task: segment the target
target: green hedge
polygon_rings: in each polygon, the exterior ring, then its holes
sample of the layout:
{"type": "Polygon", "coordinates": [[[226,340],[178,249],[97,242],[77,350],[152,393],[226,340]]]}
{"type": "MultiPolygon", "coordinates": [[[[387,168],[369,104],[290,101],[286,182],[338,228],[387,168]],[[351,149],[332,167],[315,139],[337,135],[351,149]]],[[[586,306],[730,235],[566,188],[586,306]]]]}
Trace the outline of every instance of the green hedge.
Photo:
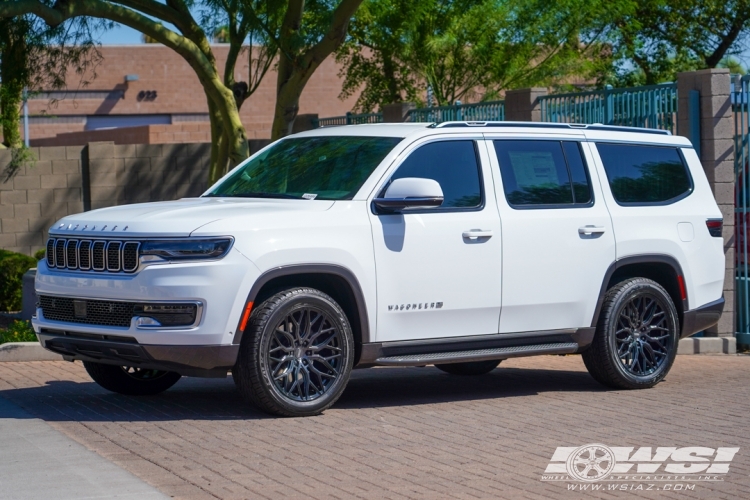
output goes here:
{"type": "Polygon", "coordinates": [[[38,340],[29,321],[21,320],[15,320],[6,330],[0,330],[0,344],[11,342],[35,342],[38,340]]]}
{"type": "Polygon", "coordinates": [[[22,278],[24,273],[37,265],[37,259],[21,254],[0,249],[0,311],[17,311],[21,310],[22,304],[22,278]]]}

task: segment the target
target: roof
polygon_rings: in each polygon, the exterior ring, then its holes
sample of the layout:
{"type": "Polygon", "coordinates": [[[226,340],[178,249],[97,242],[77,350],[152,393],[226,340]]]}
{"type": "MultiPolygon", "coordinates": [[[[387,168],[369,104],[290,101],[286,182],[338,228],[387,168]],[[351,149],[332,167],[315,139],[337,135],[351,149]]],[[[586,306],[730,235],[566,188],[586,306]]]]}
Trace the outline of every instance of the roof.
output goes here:
{"type": "Polygon", "coordinates": [[[672,136],[669,131],[655,129],[594,124],[576,124],[537,122],[462,122],[424,123],[387,123],[321,127],[317,129],[296,134],[295,137],[326,136],[341,136],[414,137],[438,133],[459,134],[468,132],[513,134],[518,133],[532,133],[536,135],[559,135],[585,137],[592,140],[633,141],[657,144],[665,144],[692,147],[689,140],[681,136],[672,136]]]}

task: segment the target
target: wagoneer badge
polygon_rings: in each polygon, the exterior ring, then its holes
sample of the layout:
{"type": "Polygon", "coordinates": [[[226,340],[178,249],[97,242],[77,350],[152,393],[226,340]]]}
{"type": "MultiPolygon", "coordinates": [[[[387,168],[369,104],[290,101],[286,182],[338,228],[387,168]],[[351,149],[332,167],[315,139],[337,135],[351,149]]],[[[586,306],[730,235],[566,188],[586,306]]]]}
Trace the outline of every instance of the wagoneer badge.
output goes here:
{"type": "Polygon", "coordinates": [[[429,303],[420,303],[408,304],[392,305],[388,305],[388,311],[418,310],[441,309],[443,306],[443,302],[433,302],[429,303]]]}

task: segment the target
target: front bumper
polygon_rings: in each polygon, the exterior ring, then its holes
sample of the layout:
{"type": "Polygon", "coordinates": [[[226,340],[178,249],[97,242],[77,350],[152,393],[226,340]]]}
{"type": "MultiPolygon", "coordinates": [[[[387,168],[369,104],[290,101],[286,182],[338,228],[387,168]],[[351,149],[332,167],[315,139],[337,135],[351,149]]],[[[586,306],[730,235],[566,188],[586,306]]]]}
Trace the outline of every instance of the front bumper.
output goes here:
{"type": "Polygon", "coordinates": [[[39,263],[35,283],[36,295],[89,300],[144,303],[198,303],[201,310],[195,324],[188,327],[166,327],[138,326],[134,320],[129,326],[108,326],[100,324],[89,324],[45,318],[43,309],[38,308],[32,322],[37,335],[44,330],[69,331],[84,335],[102,335],[114,338],[122,337],[133,339],[140,345],[208,346],[231,345],[249,289],[259,273],[256,267],[234,248],[221,260],[188,262],[176,264],[150,265],[131,275],[67,271],[47,268],[45,261],[39,263]]]}
{"type": "Polygon", "coordinates": [[[133,338],[118,336],[84,334],[75,331],[41,328],[37,334],[43,347],[51,351],[62,355],[68,361],[79,360],[121,366],[127,366],[176,372],[186,376],[207,377],[225,377],[236,361],[239,350],[239,345],[141,345],[133,338]]]}
{"type": "Polygon", "coordinates": [[[717,324],[722,314],[725,303],[723,295],[720,299],[684,313],[680,338],[688,337],[717,324]]]}

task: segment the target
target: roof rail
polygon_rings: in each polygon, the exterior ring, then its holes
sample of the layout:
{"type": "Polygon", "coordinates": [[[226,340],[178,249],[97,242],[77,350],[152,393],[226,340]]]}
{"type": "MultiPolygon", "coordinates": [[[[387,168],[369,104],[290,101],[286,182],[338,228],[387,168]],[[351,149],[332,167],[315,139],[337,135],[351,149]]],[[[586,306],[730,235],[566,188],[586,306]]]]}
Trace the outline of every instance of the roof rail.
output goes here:
{"type": "Polygon", "coordinates": [[[555,123],[549,122],[512,122],[474,121],[449,121],[431,125],[435,128],[462,127],[513,127],[536,128],[561,129],[575,129],[596,130],[629,132],[663,135],[671,135],[671,131],[650,128],[646,128],[596,124],[555,123]]]}

